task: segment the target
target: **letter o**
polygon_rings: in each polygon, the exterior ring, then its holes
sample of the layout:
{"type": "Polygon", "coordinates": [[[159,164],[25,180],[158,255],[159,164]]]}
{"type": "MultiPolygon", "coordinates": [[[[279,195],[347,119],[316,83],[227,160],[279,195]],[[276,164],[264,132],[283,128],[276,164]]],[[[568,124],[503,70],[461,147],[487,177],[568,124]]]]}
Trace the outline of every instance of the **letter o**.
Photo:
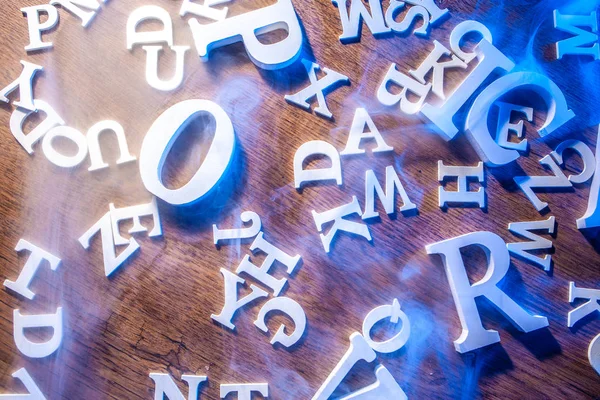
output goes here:
{"type": "Polygon", "coordinates": [[[82,133],[75,129],[70,127],[61,125],[53,128],[45,135],[42,144],[42,149],[47,159],[57,166],[65,168],[71,168],[78,165],[84,161],[88,153],[87,141],[85,136],[82,133]],[[52,142],[57,137],[63,137],[70,140],[75,143],[78,149],[76,154],[73,156],[66,156],[60,153],[52,146],[52,142]]]}
{"type": "Polygon", "coordinates": [[[212,189],[222,177],[228,166],[233,155],[235,140],[234,130],[231,120],[222,108],[214,102],[206,100],[186,100],[171,107],[158,117],[150,128],[143,141],[139,159],[140,174],[146,189],[152,194],[168,203],[178,206],[190,204],[200,199],[212,189]],[[164,163],[170,150],[182,132],[195,115],[202,112],[211,113],[216,122],[214,138],[203,163],[190,181],[180,188],[172,190],[165,187],[161,176],[164,163]]]}

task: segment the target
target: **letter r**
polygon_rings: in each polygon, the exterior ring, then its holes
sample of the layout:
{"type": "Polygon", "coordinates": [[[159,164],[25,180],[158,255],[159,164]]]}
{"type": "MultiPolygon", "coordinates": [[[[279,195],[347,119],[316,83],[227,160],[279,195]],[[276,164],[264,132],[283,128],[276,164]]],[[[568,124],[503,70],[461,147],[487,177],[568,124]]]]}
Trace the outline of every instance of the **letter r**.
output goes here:
{"type": "Polygon", "coordinates": [[[525,332],[530,332],[548,326],[548,321],[546,317],[530,315],[501,289],[497,286],[507,273],[510,263],[510,256],[505,243],[498,235],[490,232],[475,232],[426,246],[427,254],[440,254],[444,262],[448,279],[459,316],[463,330],[459,338],[454,342],[456,350],[460,353],[468,352],[500,341],[500,337],[497,331],[487,330],[483,327],[475,299],[480,296],[484,296],[494,304],[516,327],[525,332]],[[476,245],[482,248],[486,254],[488,261],[488,269],[483,279],[471,285],[464,264],[460,249],[471,245],[476,245]]]}

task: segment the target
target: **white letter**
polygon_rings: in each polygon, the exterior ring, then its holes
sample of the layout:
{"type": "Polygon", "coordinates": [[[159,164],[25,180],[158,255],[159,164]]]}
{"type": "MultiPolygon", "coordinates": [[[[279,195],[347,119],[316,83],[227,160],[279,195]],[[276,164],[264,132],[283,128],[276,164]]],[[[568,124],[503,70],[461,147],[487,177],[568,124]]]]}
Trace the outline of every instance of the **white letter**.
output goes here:
{"type": "MultiPolygon", "coordinates": [[[[469,138],[481,159],[491,166],[505,165],[517,159],[519,155],[517,151],[502,148],[493,139],[488,128],[489,113],[495,101],[513,90],[524,89],[532,90],[540,96],[546,104],[548,109],[546,121],[538,131],[542,137],[551,133],[576,116],[568,107],[564,95],[558,86],[544,75],[531,72],[515,72],[504,76],[496,80],[483,90],[475,100],[467,117],[465,128],[469,138]]],[[[488,43],[484,41],[480,45],[488,43]]]]}
{"type": "Polygon", "coordinates": [[[188,100],[175,104],[159,116],[150,128],[144,139],[140,153],[139,166],[142,180],[147,190],[156,196],[173,205],[187,205],[200,199],[214,187],[222,177],[230,162],[233,155],[235,139],[233,126],[229,117],[221,107],[213,102],[205,100],[188,100]],[[202,164],[196,173],[187,184],[178,189],[172,190],[165,187],[162,182],[162,168],[169,152],[179,136],[196,114],[211,113],[216,123],[214,138],[202,164]]]}
{"type": "Polygon", "coordinates": [[[170,49],[176,52],[176,62],[174,75],[169,81],[161,80],[158,76],[158,55],[162,50],[162,46],[143,46],[143,49],[147,52],[146,71],[146,79],[149,85],[154,88],[161,91],[171,91],[176,89],[183,83],[184,73],[185,53],[191,48],[188,46],[174,46],[170,49]]]}
{"type": "Polygon", "coordinates": [[[569,282],[569,302],[573,303],[577,299],[581,298],[589,300],[568,313],[568,327],[573,327],[578,322],[593,312],[600,311],[600,290],[580,288],[576,287],[574,282],[569,282]]]}
{"type": "Polygon", "coordinates": [[[86,136],[88,145],[91,164],[87,171],[94,171],[107,168],[109,165],[103,161],[99,140],[99,135],[105,131],[111,131],[115,133],[119,147],[120,157],[116,162],[117,164],[121,164],[137,160],[136,158],[130,154],[127,143],[123,127],[116,121],[105,120],[97,123],[89,129],[86,136]]]}
{"type": "Polygon", "coordinates": [[[306,326],[306,316],[301,306],[295,301],[286,297],[277,297],[266,302],[261,309],[254,324],[257,328],[266,333],[268,329],[265,322],[266,316],[269,312],[276,310],[288,315],[294,323],[295,327],[294,332],[290,335],[285,335],[285,326],[281,325],[271,340],[271,344],[279,343],[288,348],[292,346],[300,340],[304,333],[306,326]]]}
{"type": "Polygon", "coordinates": [[[414,6],[418,6],[422,7],[426,9],[430,15],[430,23],[435,24],[441,20],[445,15],[449,14],[449,9],[441,9],[435,4],[434,0],[402,0],[414,6]]]}
{"type": "Polygon", "coordinates": [[[332,2],[339,10],[343,32],[339,39],[342,43],[353,41],[360,40],[361,24],[362,19],[375,36],[391,31],[385,24],[382,8],[380,0],[369,0],[370,15],[362,1],[363,0],[350,0],[350,12],[348,15],[348,0],[332,0],[332,2]]]}
{"type": "Polygon", "coordinates": [[[317,80],[316,71],[320,70],[320,66],[303,58],[302,63],[305,67],[311,84],[294,95],[286,95],[285,100],[289,103],[293,104],[305,110],[310,110],[310,104],[306,101],[316,96],[318,106],[314,110],[317,115],[331,119],[333,116],[327,105],[324,91],[329,91],[333,90],[343,83],[349,83],[349,77],[327,68],[322,68],[325,75],[323,78],[317,80]]]}
{"type": "Polygon", "coordinates": [[[275,4],[213,23],[204,25],[200,24],[197,19],[193,18],[188,22],[192,31],[197,50],[202,61],[208,61],[209,53],[212,49],[230,44],[241,40],[244,44],[248,55],[257,66],[264,69],[277,69],[284,68],[293,63],[300,55],[303,37],[299,22],[291,0],[278,0],[275,4]],[[268,44],[263,44],[259,41],[258,37],[266,33],[280,29],[287,30],[287,37],[276,43],[268,44]]]}
{"type": "MultiPolygon", "coordinates": [[[[66,9],[82,20],[82,26],[87,27],[88,25],[96,15],[96,12],[100,7],[99,3],[95,0],[50,0],[50,4],[55,6],[59,4],[66,9]],[[85,11],[81,8],[78,6],[80,6],[93,11],[85,11]]],[[[107,0],[101,0],[103,3],[107,0]]]]}
{"type": "Polygon", "coordinates": [[[52,5],[37,5],[39,6],[34,6],[22,8],[21,12],[27,16],[30,43],[24,48],[27,52],[31,51],[49,48],[54,45],[50,42],[43,42],[41,38],[41,32],[52,29],[55,26],[59,19],[58,11],[52,5]],[[40,22],[40,13],[44,12],[48,15],[48,19],[43,23],[40,22]]]}
{"type": "Polygon", "coordinates": [[[594,154],[588,146],[579,140],[570,139],[559,144],[555,150],[551,152],[551,156],[555,159],[558,164],[562,166],[564,162],[563,157],[564,151],[568,149],[572,150],[582,158],[584,164],[581,172],[576,175],[569,175],[568,180],[573,183],[582,184],[591,179],[594,174],[596,166],[596,160],[594,154]]]}
{"type": "Polygon", "coordinates": [[[127,38],[127,47],[130,51],[135,44],[146,44],[166,42],[170,48],[173,46],[173,27],[171,17],[167,11],[160,7],[151,5],[147,5],[134,10],[130,15],[128,19],[126,28],[127,38]],[[161,31],[145,32],[137,32],[136,29],[140,23],[150,19],[154,19],[162,22],[164,27],[161,31]]]}
{"type": "Polygon", "coordinates": [[[476,47],[473,52],[466,52],[461,48],[462,39],[467,35],[475,32],[481,36],[481,39],[493,44],[493,38],[491,33],[486,26],[479,22],[471,20],[467,20],[462,22],[453,28],[450,37],[450,45],[453,53],[460,57],[464,62],[469,63],[477,57],[476,47]]]}
{"type": "Polygon", "coordinates": [[[368,314],[363,322],[362,333],[364,338],[372,349],[380,353],[388,354],[397,351],[405,345],[409,338],[411,331],[410,322],[406,314],[402,311],[398,300],[394,298],[392,305],[388,305],[380,306],[374,309],[368,314]],[[402,322],[401,328],[397,334],[390,339],[380,342],[374,341],[371,336],[371,331],[376,324],[388,318],[392,324],[396,324],[402,322]]]}
{"type": "Polygon", "coordinates": [[[425,60],[421,64],[417,70],[410,70],[409,74],[419,81],[421,84],[425,84],[425,77],[432,71],[431,79],[432,81],[432,92],[444,101],[446,97],[444,93],[444,78],[445,70],[451,68],[467,69],[467,64],[454,55],[453,56],[449,50],[436,40],[434,40],[434,48],[425,60]],[[442,62],[439,61],[445,56],[449,56],[452,58],[448,61],[442,62]]]}
{"type": "MultiPolygon", "coordinates": [[[[180,392],[172,378],[168,374],[154,373],[150,373],[149,376],[155,383],[155,389],[154,400],[163,400],[165,396],[170,400],[185,400],[184,395],[180,392]]],[[[182,375],[181,379],[187,382],[189,387],[188,394],[188,400],[196,400],[198,397],[198,392],[200,384],[208,380],[206,376],[182,375]]]]}
{"type": "Polygon", "coordinates": [[[557,59],[562,59],[564,55],[585,55],[590,56],[595,60],[600,59],[600,47],[598,43],[598,34],[593,34],[598,32],[597,14],[595,10],[589,15],[562,15],[558,10],[554,10],[554,27],[559,30],[565,32],[570,33],[575,36],[568,39],[563,40],[556,43],[557,59]],[[578,28],[582,26],[589,27],[592,32],[578,28]]]}
{"type": "Polygon", "coordinates": [[[406,2],[397,0],[391,0],[385,15],[385,20],[387,24],[394,32],[403,33],[407,31],[418,19],[422,19],[423,21],[422,25],[417,29],[415,29],[414,34],[420,36],[426,37],[428,35],[430,22],[429,18],[429,14],[425,8],[420,6],[416,6],[410,7],[402,21],[398,22],[395,20],[395,16],[399,14],[400,10],[404,9],[406,2]]]}
{"type": "Polygon", "coordinates": [[[360,361],[373,362],[376,358],[376,354],[371,348],[363,337],[359,333],[355,332],[350,335],[350,347],[332,371],[318,391],[313,397],[312,400],[328,400],[335,390],[341,383],[348,374],[354,365],[360,361]]]}
{"type": "Polygon", "coordinates": [[[513,178],[515,182],[521,189],[532,203],[537,211],[541,211],[548,207],[548,203],[541,201],[534,192],[534,189],[560,188],[571,188],[572,184],[551,156],[552,155],[547,155],[540,160],[540,163],[545,166],[549,167],[555,176],[518,176],[513,178]]]}
{"type": "Polygon", "coordinates": [[[456,177],[458,181],[458,190],[454,192],[447,191],[441,185],[438,192],[439,198],[439,207],[443,208],[447,207],[449,203],[464,205],[465,204],[476,204],[481,208],[485,208],[485,191],[484,187],[480,187],[476,192],[469,191],[469,187],[468,178],[476,179],[480,183],[484,183],[485,179],[483,167],[483,163],[480,162],[476,167],[460,166],[445,166],[441,160],[438,163],[438,181],[442,184],[447,177],[456,177]]]}
{"type": "Polygon", "coordinates": [[[79,238],[80,244],[86,249],[88,249],[90,245],[90,240],[96,233],[100,231],[102,244],[103,256],[105,275],[108,277],[123,263],[134,253],[138,250],[140,246],[134,238],[130,238],[127,248],[120,253],[117,257],[115,251],[113,234],[111,226],[111,213],[109,211],[79,238]]]}
{"type": "Polygon", "coordinates": [[[592,366],[599,375],[600,373],[600,334],[594,338],[590,344],[588,351],[588,358],[592,366]]]}
{"type": "Polygon", "coordinates": [[[399,210],[403,212],[417,209],[415,204],[411,202],[397,174],[392,166],[386,167],[386,188],[384,192],[375,175],[372,169],[365,172],[365,211],[362,217],[363,220],[380,216],[379,212],[375,211],[375,193],[378,196],[387,214],[395,214],[395,206],[396,188],[402,199],[403,205],[399,210]]]}
{"type": "Polygon", "coordinates": [[[222,325],[223,325],[231,330],[235,330],[235,326],[232,322],[235,313],[244,306],[262,297],[268,297],[268,293],[265,291],[254,285],[250,285],[251,293],[238,301],[237,288],[237,284],[244,284],[245,280],[225,269],[221,267],[220,271],[224,278],[224,297],[225,299],[223,308],[220,314],[212,314],[211,318],[222,325]]]}
{"type": "Polygon", "coordinates": [[[527,139],[525,139],[517,143],[511,142],[509,139],[510,131],[514,132],[518,138],[523,138],[523,120],[519,120],[518,123],[511,123],[511,115],[513,112],[523,114],[530,123],[533,119],[533,109],[531,108],[498,101],[495,104],[499,107],[498,122],[496,136],[496,141],[499,146],[520,151],[526,151],[528,147],[527,139]]]}
{"type": "Polygon", "coordinates": [[[20,380],[28,391],[30,394],[0,394],[0,399],[5,400],[46,400],[44,395],[35,383],[25,368],[21,368],[12,374],[13,377],[20,380]]]}
{"type": "Polygon", "coordinates": [[[82,133],[75,129],[67,126],[57,126],[48,131],[43,140],[42,145],[42,149],[47,159],[57,166],[65,168],[71,168],[78,165],[84,161],[88,153],[87,142],[86,138],[82,133]],[[78,149],[76,154],[72,156],[67,156],[60,153],[53,147],[52,142],[57,137],[62,137],[70,140],[76,145],[78,149]]]}
{"type": "Polygon", "coordinates": [[[497,331],[485,329],[482,324],[475,300],[478,296],[484,296],[496,306],[510,321],[515,326],[526,333],[549,326],[547,318],[540,316],[533,316],[529,314],[496,285],[505,277],[510,264],[510,257],[504,241],[496,234],[489,232],[475,232],[426,246],[427,254],[440,254],[443,260],[451,289],[463,330],[461,336],[454,342],[456,350],[460,353],[464,353],[499,342],[500,338],[497,331]],[[477,245],[485,252],[488,259],[488,266],[487,271],[483,279],[471,285],[464,264],[460,249],[471,245],[477,245]]]}
{"type": "Polygon", "coordinates": [[[595,157],[596,161],[596,166],[590,190],[587,210],[583,217],[577,220],[577,228],[581,230],[600,226],[600,209],[598,206],[598,201],[600,197],[600,125],[599,127],[595,157]]]}
{"type": "Polygon", "coordinates": [[[262,224],[260,216],[256,213],[251,211],[246,211],[241,214],[242,223],[252,223],[249,227],[241,229],[236,229],[222,230],[218,229],[217,225],[213,223],[213,232],[214,244],[218,245],[220,241],[229,240],[237,240],[255,237],[261,230],[262,224]]]}
{"type": "Polygon", "coordinates": [[[61,343],[63,334],[63,320],[62,307],[58,307],[56,314],[36,315],[29,315],[27,316],[21,315],[19,310],[13,310],[14,328],[14,337],[15,343],[20,352],[28,357],[35,358],[43,358],[52,354],[57,350],[61,343]],[[44,343],[38,343],[32,342],[25,337],[24,330],[28,328],[44,328],[49,327],[53,329],[53,334],[51,339],[44,343]]]}
{"type": "Polygon", "coordinates": [[[296,152],[294,158],[294,165],[295,189],[301,188],[302,184],[306,182],[310,182],[330,180],[335,180],[338,186],[342,185],[342,175],[340,155],[334,146],[324,141],[310,141],[300,146],[296,152]],[[305,170],[303,165],[306,159],[316,155],[323,155],[329,158],[332,162],[332,166],[328,168],[315,169],[305,170]]]}
{"type": "Polygon", "coordinates": [[[28,288],[34,276],[41,265],[42,261],[47,260],[52,271],[56,271],[62,261],[59,258],[31,243],[21,238],[14,249],[18,252],[25,250],[27,250],[31,252],[23,268],[16,281],[4,280],[4,286],[32,301],[36,294],[28,288]]]}
{"type": "Polygon", "coordinates": [[[423,84],[408,76],[399,72],[396,68],[396,64],[392,63],[378,89],[377,94],[377,98],[380,103],[387,106],[393,106],[399,103],[401,111],[406,114],[415,114],[421,110],[428,94],[431,89],[431,83],[423,84]],[[403,88],[399,94],[393,94],[387,89],[390,82],[403,88]],[[412,101],[408,99],[407,94],[411,93],[412,97],[418,97],[418,101],[412,101]]]}
{"type": "Polygon", "coordinates": [[[257,384],[220,384],[220,396],[223,400],[228,394],[233,393],[237,393],[237,400],[250,400],[253,398],[252,393],[255,392],[259,392],[264,398],[268,398],[268,383],[261,383],[257,384]]]}
{"type": "Polygon", "coordinates": [[[365,150],[359,148],[361,140],[366,139],[373,139],[377,142],[377,147],[371,151],[375,153],[380,152],[394,151],[391,146],[387,145],[373,121],[367,112],[365,108],[357,108],[350,131],[346,148],[339,154],[344,155],[364,154],[365,150]],[[368,133],[364,132],[366,126],[370,129],[368,133]]]}
{"type": "Polygon", "coordinates": [[[552,256],[548,254],[542,258],[527,252],[533,250],[552,249],[552,241],[544,238],[531,232],[533,230],[544,230],[553,235],[555,228],[555,217],[551,217],[546,220],[541,221],[521,222],[509,224],[508,229],[515,234],[527,238],[531,242],[508,243],[507,247],[510,252],[542,267],[546,271],[550,271],[552,260],[552,256]]]}
{"type": "Polygon", "coordinates": [[[260,268],[251,263],[248,255],[245,256],[235,272],[239,274],[245,273],[253,277],[273,290],[275,296],[279,296],[285,285],[288,279],[276,279],[268,273],[276,260],[286,266],[287,274],[292,274],[300,261],[301,256],[297,255],[293,257],[272,245],[265,240],[262,231],[258,235],[249,249],[254,253],[258,250],[267,255],[260,268]]]}
{"type": "Polygon", "coordinates": [[[341,398],[339,400],[365,400],[382,399],[407,400],[408,398],[386,367],[379,365],[375,372],[377,380],[376,382],[366,387],[341,398]]]}
{"type": "Polygon", "coordinates": [[[322,232],[323,225],[332,221],[334,222],[327,235],[322,234],[320,235],[325,251],[329,254],[332,241],[339,230],[359,235],[370,241],[372,240],[371,234],[367,225],[343,219],[343,217],[353,214],[357,214],[361,217],[362,213],[356,196],[353,196],[352,202],[334,209],[322,213],[318,213],[313,210],[312,213],[315,223],[319,232],[322,232]]]}
{"type": "Polygon", "coordinates": [[[43,66],[36,65],[25,61],[21,61],[23,68],[21,75],[17,79],[0,91],[0,100],[7,103],[10,101],[6,96],[18,87],[19,89],[19,94],[20,98],[18,102],[14,102],[14,105],[29,111],[37,111],[33,101],[33,87],[32,89],[33,80],[37,72],[43,70],[43,66]]]}
{"type": "Polygon", "coordinates": [[[183,17],[189,13],[195,14],[195,15],[215,20],[216,21],[220,21],[225,19],[228,12],[228,8],[226,7],[219,9],[212,8],[213,6],[228,2],[231,0],[203,0],[205,4],[200,4],[192,3],[191,0],[183,0],[183,2],[180,11],[180,16],[183,17]]]}
{"type": "Polygon", "coordinates": [[[25,121],[33,112],[18,108],[12,112],[9,124],[12,134],[25,150],[30,154],[34,152],[32,146],[44,136],[48,131],[57,126],[62,125],[65,123],[52,107],[43,100],[37,99],[34,103],[35,108],[46,113],[46,118],[41,122],[27,135],[23,132],[23,125],[25,121]]]}
{"type": "Polygon", "coordinates": [[[152,216],[154,225],[152,231],[147,235],[150,237],[162,236],[162,231],[160,217],[155,196],[150,203],[122,208],[115,208],[113,203],[109,203],[113,236],[114,240],[114,245],[125,245],[129,244],[129,240],[125,239],[120,235],[119,224],[120,221],[128,219],[133,219],[133,226],[129,229],[128,233],[131,234],[135,233],[146,232],[147,228],[142,225],[140,219],[143,216],[152,216]]]}
{"type": "MultiPolygon", "coordinates": [[[[480,62],[457,88],[454,91],[440,107],[426,103],[420,112],[432,122],[444,139],[449,140],[453,138],[459,131],[453,121],[454,117],[462,107],[468,100],[496,69],[511,71],[514,67],[514,63],[488,41],[482,32],[483,38],[475,48],[476,56],[480,62]]],[[[460,48],[456,48],[465,34],[471,31],[480,31],[476,29],[465,30],[459,26],[466,23],[470,25],[471,21],[465,21],[457,26],[455,29],[464,34],[456,39],[457,46],[451,46],[454,53],[460,57],[462,55],[455,50],[458,50],[464,54],[460,48]]],[[[453,43],[451,36],[451,44],[453,43]]],[[[463,61],[468,62],[464,58],[463,61]]]]}

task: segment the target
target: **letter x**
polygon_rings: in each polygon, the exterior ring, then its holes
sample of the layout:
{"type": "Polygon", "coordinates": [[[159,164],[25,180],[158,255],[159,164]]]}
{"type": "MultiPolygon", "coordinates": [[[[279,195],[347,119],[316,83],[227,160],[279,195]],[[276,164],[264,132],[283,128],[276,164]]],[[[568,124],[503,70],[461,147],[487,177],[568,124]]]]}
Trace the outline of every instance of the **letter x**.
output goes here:
{"type": "Polygon", "coordinates": [[[314,109],[315,113],[331,120],[333,116],[328,108],[325,97],[325,93],[336,89],[339,83],[349,83],[349,77],[327,68],[323,68],[325,76],[318,81],[316,71],[320,69],[319,65],[303,58],[302,63],[306,69],[311,83],[308,87],[293,95],[286,95],[285,100],[290,103],[294,104],[305,110],[310,110],[310,104],[306,101],[316,96],[319,106],[314,109]]]}

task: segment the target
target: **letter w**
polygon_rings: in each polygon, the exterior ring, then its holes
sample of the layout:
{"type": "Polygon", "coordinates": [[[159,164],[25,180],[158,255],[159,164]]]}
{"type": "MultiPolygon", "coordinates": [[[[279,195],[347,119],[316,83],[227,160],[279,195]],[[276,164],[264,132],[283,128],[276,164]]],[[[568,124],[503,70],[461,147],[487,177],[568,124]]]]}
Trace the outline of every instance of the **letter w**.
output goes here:
{"type": "Polygon", "coordinates": [[[390,32],[390,28],[385,25],[384,17],[380,0],[368,0],[371,13],[370,15],[362,0],[350,0],[350,9],[349,14],[347,6],[348,0],[332,0],[332,2],[339,10],[343,31],[342,35],[338,38],[343,42],[348,42],[360,40],[361,28],[361,19],[365,22],[374,35],[390,32]]]}

